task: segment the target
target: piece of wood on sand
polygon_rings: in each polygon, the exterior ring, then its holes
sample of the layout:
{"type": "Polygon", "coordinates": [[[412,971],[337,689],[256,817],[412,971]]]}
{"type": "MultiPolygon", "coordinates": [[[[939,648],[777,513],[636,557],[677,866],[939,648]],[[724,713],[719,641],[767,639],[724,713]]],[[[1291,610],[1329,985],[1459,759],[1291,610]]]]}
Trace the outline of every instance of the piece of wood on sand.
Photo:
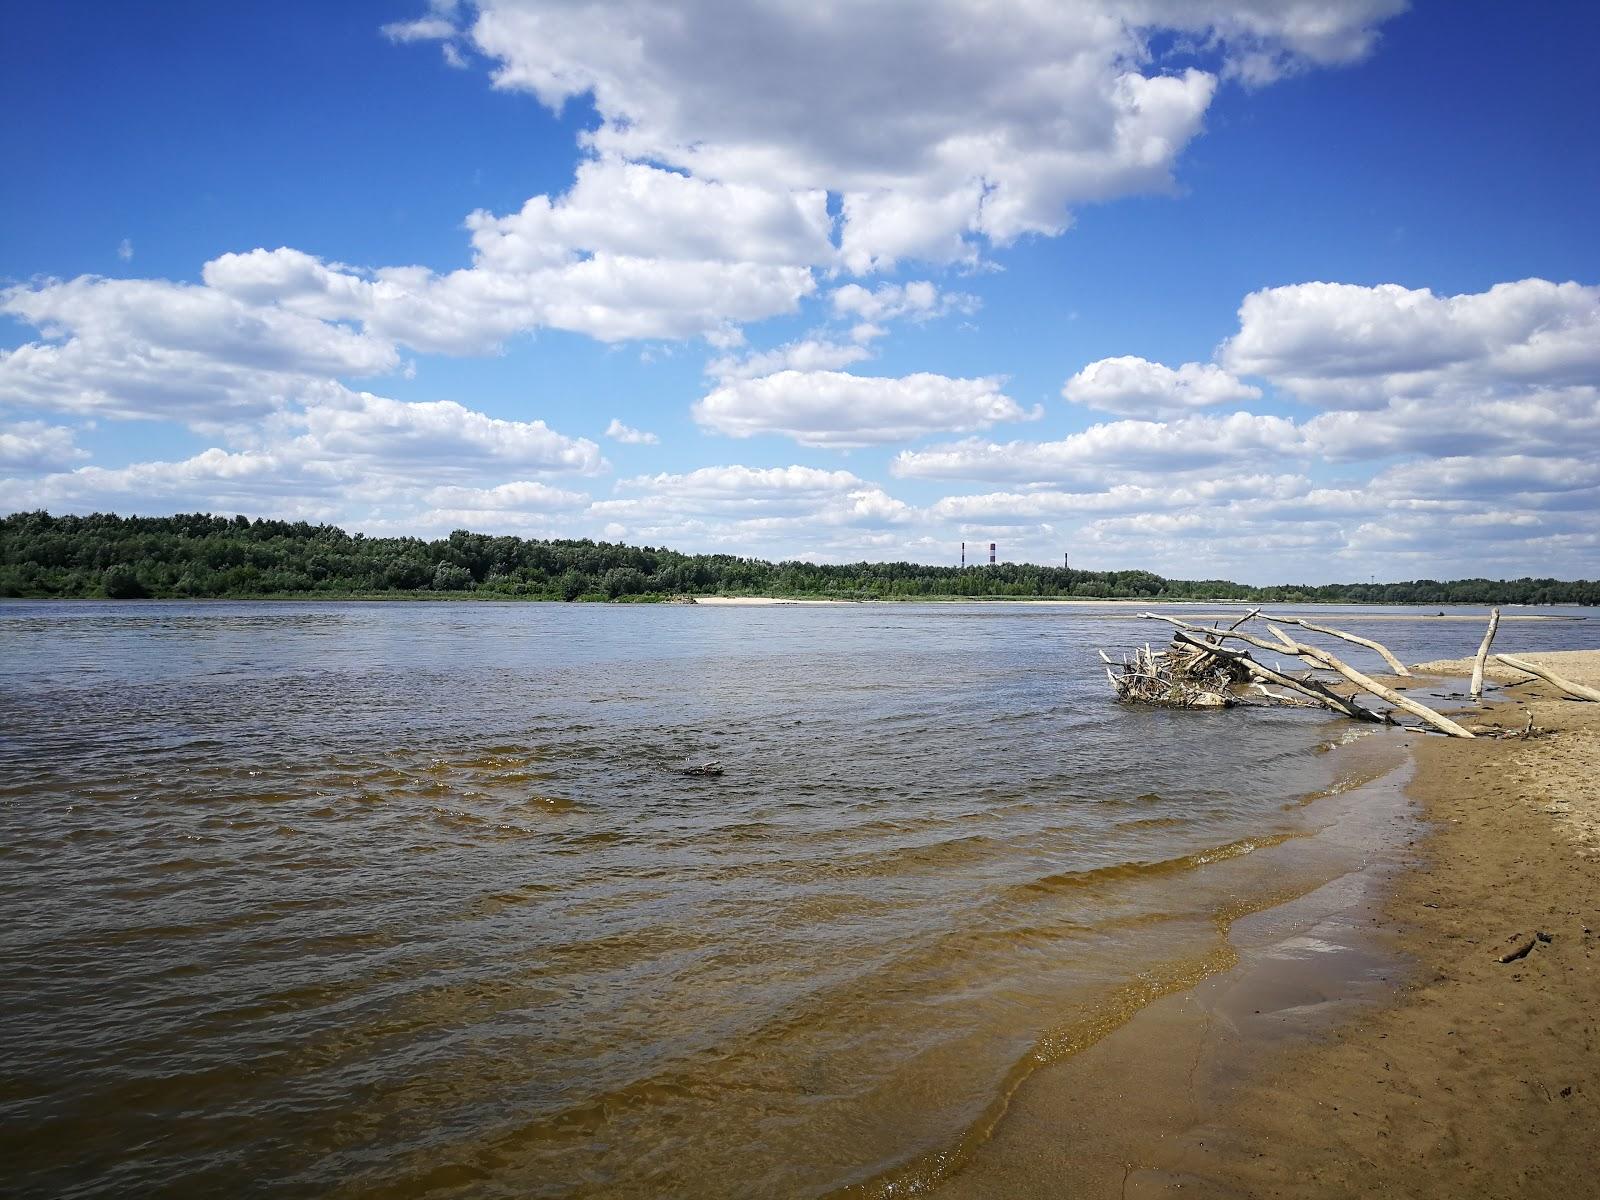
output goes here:
{"type": "Polygon", "coordinates": [[[1491,611],[1486,631],[1475,658],[1470,687],[1470,695],[1473,700],[1481,699],[1484,683],[1484,671],[1488,654],[1496,635],[1501,614],[1500,608],[1495,607],[1491,611]]]}
{"type": "Polygon", "coordinates": [[[1381,656],[1397,676],[1410,677],[1412,673],[1385,645],[1374,640],[1331,627],[1311,623],[1303,618],[1268,615],[1257,612],[1265,621],[1292,625],[1329,636],[1373,650],[1381,656]]]}
{"type": "Polygon", "coordinates": [[[1493,656],[1503,664],[1539,677],[1569,695],[1580,700],[1600,703],[1600,690],[1572,681],[1530,661],[1504,654],[1497,653],[1493,656]]]}

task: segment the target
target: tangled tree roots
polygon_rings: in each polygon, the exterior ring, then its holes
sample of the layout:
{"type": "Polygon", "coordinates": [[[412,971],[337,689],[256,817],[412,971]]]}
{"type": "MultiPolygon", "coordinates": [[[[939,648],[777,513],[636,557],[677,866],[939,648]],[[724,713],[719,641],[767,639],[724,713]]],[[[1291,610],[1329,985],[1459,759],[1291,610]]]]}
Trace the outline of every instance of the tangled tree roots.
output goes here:
{"type": "Polygon", "coordinates": [[[1175,644],[1157,655],[1148,645],[1136,651],[1132,659],[1125,657],[1120,664],[1114,663],[1102,652],[1102,659],[1107,663],[1106,672],[1119,701],[1179,708],[1226,708],[1240,701],[1227,690],[1237,680],[1234,665],[1196,648],[1175,644]]]}

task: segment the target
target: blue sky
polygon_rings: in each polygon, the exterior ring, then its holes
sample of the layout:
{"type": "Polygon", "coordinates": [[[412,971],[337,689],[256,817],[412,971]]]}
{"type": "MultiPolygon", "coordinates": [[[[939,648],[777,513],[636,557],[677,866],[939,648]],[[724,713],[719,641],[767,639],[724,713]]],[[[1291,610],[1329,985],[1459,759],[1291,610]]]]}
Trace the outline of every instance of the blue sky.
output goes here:
{"type": "Polygon", "coordinates": [[[158,513],[202,509],[327,520],[375,532],[586,536],[778,557],[954,560],[960,541],[999,541],[1007,558],[1264,580],[1600,573],[1600,241],[1593,232],[1600,84],[1587,59],[1600,18],[1583,4],[1096,0],[1044,15],[1023,4],[979,21],[964,0],[846,5],[663,3],[399,3],[60,5],[16,8],[0,64],[9,164],[0,193],[0,508],[158,513]]]}

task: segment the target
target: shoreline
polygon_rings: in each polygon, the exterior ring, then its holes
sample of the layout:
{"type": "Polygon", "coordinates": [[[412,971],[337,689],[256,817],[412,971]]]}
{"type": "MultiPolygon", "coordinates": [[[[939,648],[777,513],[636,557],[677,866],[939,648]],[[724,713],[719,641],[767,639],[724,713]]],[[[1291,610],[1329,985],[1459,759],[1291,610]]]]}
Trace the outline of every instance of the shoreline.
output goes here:
{"type": "MultiPolygon", "coordinates": [[[[1227,1097],[1210,1128],[1198,1130],[1177,1157],[1194,1173],[1227,1187],[1217,1194],[1305,1197],[1388,1194],[1483,1197],[1594,1195],[1594,1155],[1600,1128],[1600,884],[1600,705],[1566,701],[1541,681],[1507,687],[1476,723],[1518,728],[1529,710],[1543,736],[1527,741],[1427,739],[1415,748],[1419,768],[1412,790],[1432,828],[1415,865],[1400,875],[1383,911],[1383,926],[1416,969],[1391,1003],[1333,1029],[1330,1036],[1289,1050],[1227,1097]],[[1522,959],[1501,962],[1525,934],[1547,933],[1522,959]]],[[[1533,656],[1585,681],[1600,682],[1600,650],[1533,656]]]]}
{"type": "Polygon", "coordinates": [[[1322,1031],[1355,1008],[1380,1003],[1391,979],[1402,976],[1406,966],[1395,948],[1372,936],[1372,925],[1406,848],[1423,832],[1404,787],[1416,768],[1403,730],[1377,730],[1332,748],[1344,761],[1334,785],[1301,801],[1315,825],[1299,842],[1300,852],[1322,865],[1315,882],[1252,902],[1240,898],[1240,912],[1220,917],[1220,934],[1234,963],[1182,990],[1157,997],[1104,1037],[1069,1057],[1043,1066],[1013,1095],[1008,1111],[966,1166],[930,1192],[941,1200],[1163,1194],[1172,1171],[1155,1165],[1158,1152],[1208,1117],[1217,1097],[1242,1073],[1262,1066],[1276,1047],[1322,1031]]]}
{"type": "MultiPolygon", "coordinates": [[[[1600,706],[1562,701],[1547,685],[1533,681],[1502,688],[1472,724],[1520,728],[1529,708],[1546,735],[1529,741],[1411,737],[1405,764],[1367,787],[1403,784],[1407,805],[1420,818],[1408,836],[1320,888],[1235,922],[1228,932],[1240,963],[1186,990],[1157,1000],[1097,1044],[1034,1073],[969,1164],[932,1191],[944,1200],[1077,1194],[1334,1197],[1374,1194],[1478,1196],[1581,1194],[1593,1186],[1593,1148],[1600,1131],[1600,844],[1600,706]],[[1538,931],[1552,935],[1517,963],[1496,961],[1511,940],[1538,931]]],[[[1550,655],[1562,672],[1600,682],[1600,650],[1550,655]]],[[[1428,667],[1453,674],[1460,662],[1440,662],[1428,667]]]]}
{"type": "MultiPolygon", "coordinates": [[[[617,600],[595,599],[562,600],[550,597],[519,596],[488,592],[415,592],[383,593],[301,593],[222,596],[152,596],[121,598],[98,596],[0,596],[0,604],[108,604],[113,605],[170,604],[201,605],[249,603],[324,604],[460,603],[518,605],[541,604],[639,608],[664,607],[728,607],[942,605],[963,604],[1026,607],[1079,608],[1102,606],[1160,608],[1209,605],[1231,605],[1231,611],[1190,613],[1194,620],[1232,620],[1245,608],[1269,606],[1306,609],[1357,610],[1360,621],[1457,622],[1482,625],[1491,603],[1398,603],[1334,600],[1265,602],[1225,598],[1121,597],[1039,597],[927,595],[862,598],[698,595],[637,597],[617,600]],[[1429,611],[1399,613],[1360,611],[1381,608],[1409,608],[1429,611]]],[[[1573,622],[1593,619],[1587,614],[1505,611],[1584,605],[1535,605],[1501,604],[1503,622],[1573,622]]],[[[1111,614],[1110,619],[1137,620],[1137,613],[1111,614]]]]}

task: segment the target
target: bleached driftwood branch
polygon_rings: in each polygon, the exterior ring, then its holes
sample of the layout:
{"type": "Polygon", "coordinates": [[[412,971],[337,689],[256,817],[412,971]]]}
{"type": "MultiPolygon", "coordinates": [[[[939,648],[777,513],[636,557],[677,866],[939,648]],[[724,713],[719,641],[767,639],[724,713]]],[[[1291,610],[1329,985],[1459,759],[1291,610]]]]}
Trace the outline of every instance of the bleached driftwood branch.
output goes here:
{"type": "Polygon", "coordinates": [[[1506,665],[1539,677],[1571,696],[1581,700],[1600,703],[1600,690],[1567,679],[1543,667],[1523,659],[1498,653],[1493,656],[1506,665]]]}
{"type": "Polygon", "coordinates": [[[1386,646],[1375,640],[1330,627],[1312,623],[1297,617],[1285,617],[1262,614],[1257,610],[1263,620],[1296,626],[1373,650],[1383,658],[1397,676],[1411,677],[1411,672],[1386,646]]]}
{"type": "Polygon", "coordinates": [[[1292,695],[1285,692],[1273,692],[1263,684],[1259,682],[1251,683],[1252,690],[1264,697],[1278,704],[1293,707],[1322,707],[1317,701],[1301,696],[1292,695]]]}
{"type": "Polygon", "coordinates": [[[1285,645],[1285,649],[1304,660],[1318,664],[1336,672],[1360,689],[1376,696],[1395,707],[1408,712],[1452,737],[1470,739],[1476,736],[1464,727],[1430,708],[1372,679],[1321,648],[1293,641],[1276,626],[1268,626],[1285,645]]]}
{"type": "Polygon", "coordinates": [[[1261,614],[1261,610],[1258,606],[1236,620],[1228,627],[1229,631],[1235,630],[1249,620],[1261,614]]]}
{"type": "Polygon", "coordinates": [[[1491,610],[1486,632],[1477,653],[1471,678],[1470,697],[1476,701],[1482,697],[1486,659],[1497,632],[1500,616],[1500,609],[1496,607],[1491,610]]]}
{"type": "Polygon", "coordinates": [[[1207,630],[1177,618],[1148,612],[1139,616],[1159,620],[1178,626],[1182,632],[1174,636],[1176,640],[1198,648],[1221,659],[1239,663],[1253,678],[1275,683],[1307,696],[1352,718],[1382,723],[1383,716],[1359,705],[1352,699],[1341,696],[1313,680],[1301,680],[1265,666],[1244,652],[1223,647],[1212,639],[1232,638],[1244,641],[1259,648],[1284,653],[1285,647],[1247,633],[1228,631],[1207,630]]]}
{"type": "MultiPolygon", "coordinates": [[[[1331,670],[1343,677],[1362,691],[1371,693],[1395,707],[1412,714],[1429,725],[1453,737],[1469,739],[1475,737],[1470,731],[1432,709],[1377,682],[1321,648],[1298,642],[1291,638],[1279,627],[1269,624],[1268,629],[1275,637],[1276,643],[1244,632],[1205,630],[1177,618],[1147,612],[1139,615],[1145,618],[1161,620],[1173,624],[1190,633],[1213,639],[1236,639],[1245,641],[1260,648],[1293,655],[1305,662],[1331,670]]],[[[1200,643],[1213,651],[1221,648],[1200,643]]],[[[1280,680],[1291,678],[1279,675],[1280,680]]]]}
{"type": "MultiPolygon", "coordinates": [[[[1262,664],[1243,651],[1221,646],[1205,641],[1194,632],[1180,631],[1175,636],[1175,640],[1198,647],[1218,657],[1239,663],[1254,678],[1263,682],[1270,682],[1298,693],[1317,703],[1354,719],[1382,724],[1383,717],[1313,680],[1300,680],[1262,664]]],[[[1271,649],[1270,643],[1261,643],[1271,649]]]]}

